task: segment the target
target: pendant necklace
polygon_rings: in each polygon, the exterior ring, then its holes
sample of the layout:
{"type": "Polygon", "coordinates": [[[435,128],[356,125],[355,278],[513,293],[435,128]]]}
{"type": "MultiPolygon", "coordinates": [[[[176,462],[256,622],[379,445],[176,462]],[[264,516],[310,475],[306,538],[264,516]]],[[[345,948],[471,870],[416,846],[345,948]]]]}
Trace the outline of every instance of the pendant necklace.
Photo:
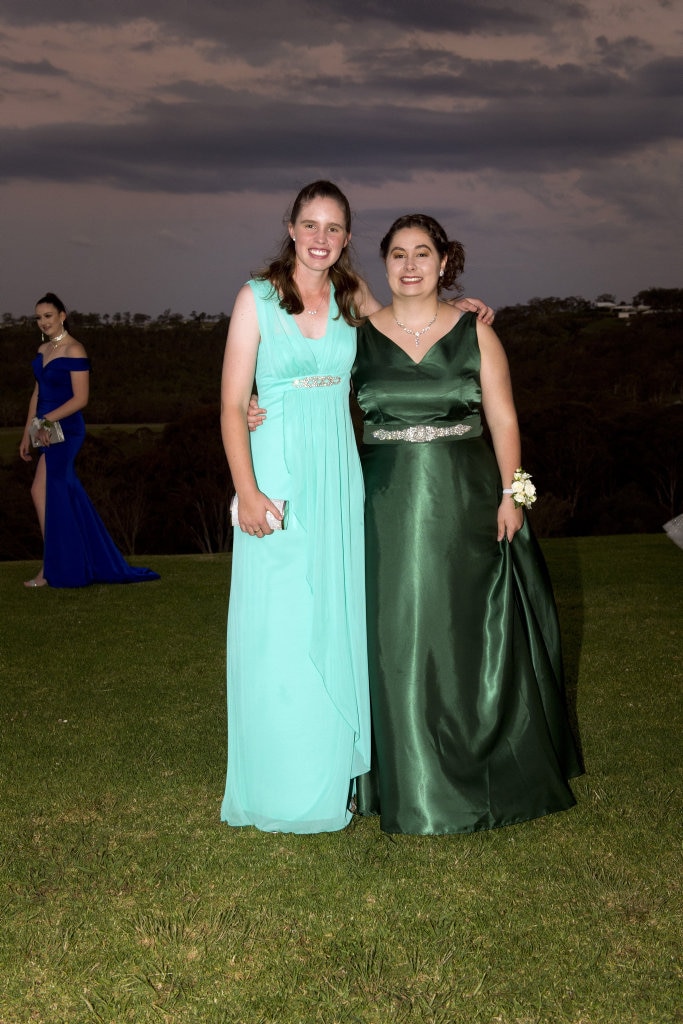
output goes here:
{"type": "Polygon", "coordinates": [[[320,297],[318,301],[317,307],[314,309],[309,309],[305,308],[304,312],[309,315],[314,316],[318,313],[324,303],[325,298],[329,296],[329,285],[326,290],[320,297]]]}
{"type": "Polygon", "coordinates": [[[437,305],[437,309],[433,317],[426,326],[418,330],[413,330],[409,328],[395,317],[394,318],[396,324],[406,333],[415,337],[415,343],[417,348],[419,346],[420,336],[427,332],[435,322],[437,318],[439,310],[437,305]]]}

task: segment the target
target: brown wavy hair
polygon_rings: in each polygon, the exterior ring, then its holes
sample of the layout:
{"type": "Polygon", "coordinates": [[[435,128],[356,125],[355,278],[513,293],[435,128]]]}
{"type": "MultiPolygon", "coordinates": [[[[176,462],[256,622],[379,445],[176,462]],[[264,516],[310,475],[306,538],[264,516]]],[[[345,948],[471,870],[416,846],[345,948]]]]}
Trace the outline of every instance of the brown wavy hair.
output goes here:
{"type": "Polygon", "coordinates": [[[418,228],[424,231],[431,239],[440,257],[447,257],[443,277],[439,277],[438,291],[456,289],[458,293],[462,290],[458,281],[464,270],[465,258],[464,248],[460,242],[449,240],[443,227],[431,216],[423,214],[411,214],[402,216],[395,221],[380,243],[380,250],[383,260],[386,260],[394,235],[399,231],[406,228],[418,228]]]}
{"type": "MultiPolygon", "coordinates": [[[[304,304],[293,276],[295,268],[295,245],[288,231],[282,241],[279,251],[270,264],[251,275],[255,280],[269,281],[280,297],[279,306],[292,316],[304,311],[304,304]]],[[[337,262],[330,268],[329,275],[335,291],[335,296],[340,315],[350,326],[357,326],[364,321],[359,317],[354,305],[356,294],[360,286],[360,280],[353,266],[349,243],[343,250],[337,262]]],[[[303,206],[317,198],[329,198],[336,202],[344,212],[344,226],[348,235],[351,231],[351,211],[349,202],[344,194],[333,182],[320,180],[303,187],[297,195],[287,218],[288,223],[295,223],[303,206]]]]}

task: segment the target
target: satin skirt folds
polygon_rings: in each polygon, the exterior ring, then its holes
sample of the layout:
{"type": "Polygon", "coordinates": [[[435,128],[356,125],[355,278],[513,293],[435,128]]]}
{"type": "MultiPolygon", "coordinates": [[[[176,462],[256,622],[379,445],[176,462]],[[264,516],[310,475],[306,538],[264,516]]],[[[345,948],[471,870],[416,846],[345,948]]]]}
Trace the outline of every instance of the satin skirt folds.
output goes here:
{"type": "Polygon", "coordinates": [[[140,582],[159,579],[159,575],[150,569],[130,566],[117,548],[84,489],[75,471],[75,460],[85,437],[85,427],[82,415],[78,413],[61,420],[65,437],[64,441],[42,449],[46,462],[46,497],[44,563],[44,572],[50,586],[58,588],[84,587],[94,583],[117,583],[140,582]]]}
{"type": "Polygon", "coordinates": [[[495,540],[500,480],[493,453],[484,438],[367,445],[362,456],[366,491],[366,575],[370,682],[374,746],[372,771],[358,781],[360,813],[380,813],[383,831],[423,834],[470,832],[524,820],[571,807],[575,801],[566,779],[581,771],[567,719],[557,616],[546,565],[527,522],[511,544],[495,540]]]}

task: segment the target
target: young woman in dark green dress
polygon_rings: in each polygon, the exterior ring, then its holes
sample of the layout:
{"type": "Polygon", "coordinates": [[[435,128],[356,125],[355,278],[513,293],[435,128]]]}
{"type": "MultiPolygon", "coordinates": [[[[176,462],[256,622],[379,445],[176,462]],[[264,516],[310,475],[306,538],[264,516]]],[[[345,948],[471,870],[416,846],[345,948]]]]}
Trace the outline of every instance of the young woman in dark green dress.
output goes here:
{"type": "Polygon", "coordinates": [[[468,832],[517,822],[568,808],[575,802],[567,780],[582,771],[567,721],[557,614],[545,562],[523,512],[510,493],[515,472],[521,465],[520,436],[505,352],[493,329],[440,299],[441,288],[453,287],[463,269],[464,252],[431,217],[413,215],[398,219],[380,244],[393,301],[360,327],[352,380],[364,417],[363,471],[365,486],[366,578],[370,683],[374,745],[371,771],[358,782],[358,808],[361,814],[380,814],[384,832],[430,834],[468,832]],[[483,436],[485,418],[492,444],[483,436]]]}

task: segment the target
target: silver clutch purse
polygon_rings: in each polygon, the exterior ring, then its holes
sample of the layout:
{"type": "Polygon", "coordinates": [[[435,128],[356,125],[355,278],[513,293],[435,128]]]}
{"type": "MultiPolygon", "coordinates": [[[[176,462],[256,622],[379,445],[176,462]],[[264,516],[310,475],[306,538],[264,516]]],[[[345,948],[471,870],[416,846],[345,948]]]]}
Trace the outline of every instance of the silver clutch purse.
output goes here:
{"type": "MultiPolygon", "coordinates": [[[[285,529],[287,505],[287,501],[283,499],[270,499],[283,516],[283,520],[279,520],[268,510],[266,514],[266,520],[271,529],[275,531],[285,529]]],[[[238,498],[236,494],[230,504],[231,522],[234,527],[239,527],[238,504],[238,498]]]]}
{"type": "Polygon", "coordinates": [[[43,426],[43,420],[35,416],[29,429],[29,436],[33,447],[41,447],[42,443],[38,437],[39,430],[47,430],[49,438],[50,445],[64,441],[64,435],[62,427],[59,421],[52,422],[50,428],[43,426]]]}

